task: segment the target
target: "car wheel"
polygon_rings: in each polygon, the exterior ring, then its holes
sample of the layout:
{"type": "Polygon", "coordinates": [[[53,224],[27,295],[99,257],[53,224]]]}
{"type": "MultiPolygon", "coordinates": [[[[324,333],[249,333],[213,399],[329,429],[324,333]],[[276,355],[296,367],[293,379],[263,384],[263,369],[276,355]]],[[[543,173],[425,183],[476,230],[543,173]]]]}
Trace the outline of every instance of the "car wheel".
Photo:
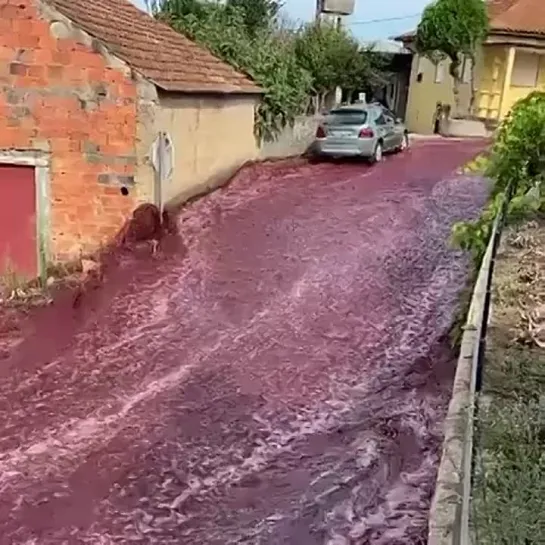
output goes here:
{"type": "Polygon", "coordinates": [[[402,142],[399,148],[399,151],[402,152],[406,151],[409,147],[409,138],[408,134],[405,133],[403,137],[402,142]]]}
{"type": "Polygon", "coordinates": [[[383,158],[383,146],[381,142],[377,142],[373,155],[371,158],[371,163],[373,164],[381,162],[383,158]]]}

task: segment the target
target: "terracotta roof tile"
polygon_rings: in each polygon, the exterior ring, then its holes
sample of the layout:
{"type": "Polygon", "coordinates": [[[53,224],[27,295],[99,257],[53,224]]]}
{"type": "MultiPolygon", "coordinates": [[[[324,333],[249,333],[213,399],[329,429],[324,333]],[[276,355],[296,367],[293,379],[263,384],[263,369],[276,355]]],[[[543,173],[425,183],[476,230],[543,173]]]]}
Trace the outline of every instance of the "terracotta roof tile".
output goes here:
{"type": "Polygon", "coordinates": [[[488,0],[487,4],[489,16],[490,20],[492,20],[500,14],[510,8],[510,7],[519,0],[488,0]]]}
{"type": "Polygon", "coordinates": [[[491,13],[491,28],[494,30],[500,30],[512,32],[536,34],[545,34],[545,0],[495,0],[495,2],[500,4],[499,9],[491,13]]]}
{"type": "Polygon", "coordinates": [[[262,92],[253,81],[216,57],[210,52],[169,27],[140,10],[127,0],[45,0],[51,5],[81,28],[100,41],[112,52],[160,88],[167,91],[182,92],[257,93],[262,92]]]}

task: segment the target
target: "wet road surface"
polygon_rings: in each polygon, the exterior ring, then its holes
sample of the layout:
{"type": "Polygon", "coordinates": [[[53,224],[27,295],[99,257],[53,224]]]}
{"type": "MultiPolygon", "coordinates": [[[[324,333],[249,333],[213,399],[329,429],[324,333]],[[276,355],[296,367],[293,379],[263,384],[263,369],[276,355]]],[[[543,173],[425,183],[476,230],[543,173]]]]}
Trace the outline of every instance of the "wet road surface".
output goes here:
{"type": "Polygon", "coordinates": [[[78,309],[62,299],[32,317],[4,355],[0,370],[0,544],[71,544],[150,543],[195,545],[260,544],[275,545],[424,544],[426,520],[438,460],[441,429],[453,376],[453,359],[445,339],[467,272],[467,261],[447,243],[452,222],[475,216],[486,197],[483,182],[452,173],[480,149],[479,142],[420,143],[404,156],[395,156],[373,169],[360,164],[330,164],[248,168],[230,186],[189,205],[179,216],[181,239],[154,258],[120,253],[102,288],[86,294],[78,309]]]}

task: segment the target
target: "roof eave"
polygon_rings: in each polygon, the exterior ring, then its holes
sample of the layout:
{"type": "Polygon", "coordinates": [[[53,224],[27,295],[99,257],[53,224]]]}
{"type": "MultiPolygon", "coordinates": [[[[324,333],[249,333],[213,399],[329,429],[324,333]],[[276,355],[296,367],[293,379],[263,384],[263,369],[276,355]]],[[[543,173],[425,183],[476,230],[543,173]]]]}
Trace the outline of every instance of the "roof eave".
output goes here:
{"type": "Polygon", "coordinates": [[[529,38],[535,38],[545,40],[545,28],[543,32],[533,30],[519,30],[507,28],[497,27],[491,27],[489,33],[490,36],[518,37],[529,38]]]}
{"type": "Polygon", "coordinates": [[[183,86],[171,85],[161,82],[150,80],[158,89],[164,92],[173,93],[185,94],[228,95],[252,95],[261,96],[265,93],[261,88],[248,86],[248,87],[225,86],[201,87],[183,86]]]}
{"type": "Polygon", "coordinates": [[[393,41],[405,43],[414,41],[416,37],[416,31],[412,31],[396,36],[390,37],[389,39],[393,41]]]}

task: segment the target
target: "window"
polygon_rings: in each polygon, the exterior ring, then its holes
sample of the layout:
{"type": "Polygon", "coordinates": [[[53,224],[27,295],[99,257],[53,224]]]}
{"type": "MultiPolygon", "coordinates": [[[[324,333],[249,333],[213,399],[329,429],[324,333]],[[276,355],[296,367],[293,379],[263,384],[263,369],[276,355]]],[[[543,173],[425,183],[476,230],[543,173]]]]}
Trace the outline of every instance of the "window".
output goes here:
{"type": "Polygon", "coordinates": [[[537,54],[517,51],[515,57],[514,65],[511,80],[511,85],[517,87],[536,87],[538,77],[540,56],[537,54]]]}
{"type": "Polygon", "coordinates": [[[416,81],[418,82],[422,82],[423,78],[424,68],[425,70],[424,62],[425,64],[425,59],[423,56],[419,55],[417,56],[416,57],[416,81]]]}
{"type": "Polygon", "coordinates": [[[390,118],[391,118],[394,122],[396,118],[396,114],[387,108],[383,108],[383,112],[387,119],[390,118]]]}
{"type": "Polygon", "coordinates": [[[380,113],[376,119],[375,122],[377,125],[385,125],[387,122],[386,118],[383,113],[380,113]]]}
{"type": "Polygon", "coordinates": [[[395,116],[391,111],[386,108],[383,107],[380,115],[384,118],[385,123],[389,124],[394,123],[395,123],[395,116]]]}
{"type": "Polygon", "coordinates": [[[327,118],[327,123],[331,123],[337,125],[361,125],[366,123],[367,119],[367,111],[362,109],[356,109],[344,108],[331,111],[327,118]]]}
{"type": "Polygon", "coordinates": [[[472,59],[468,57],[464,57],[462,76],[462,81],[466,84],[471,82],[472,63],[472,59]]]}
{"type": "Polygon", "coordinates": [[[441,61],[435,64],[435,83],[443,83],[445,76],[445,67],[446,69],[445,61],[441,61]]]}

